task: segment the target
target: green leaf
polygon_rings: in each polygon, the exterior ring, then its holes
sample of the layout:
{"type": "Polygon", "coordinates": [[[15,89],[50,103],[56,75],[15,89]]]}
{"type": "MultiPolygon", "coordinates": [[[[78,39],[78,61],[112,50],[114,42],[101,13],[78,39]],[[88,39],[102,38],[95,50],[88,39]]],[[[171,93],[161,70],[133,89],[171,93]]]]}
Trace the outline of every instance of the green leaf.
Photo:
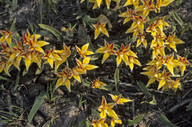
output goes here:
{"type": "Polygon", "coordinates": [[[178,22],[181,27],[182,27],[184,23],[183,22],[176,12],[174,11],[172,11],[171,14],[176,21],[178,22]]]}
{"type": "Polygon", "coordinates": [[[10,29],[10,32],[14,32],[15,30],[15,28],[16,18],[14,18],[13,22],[10,29]]]}
{"type": "Polygon", "coordinates": [[[186,23],[188,24],[185,24],[181,31],[181,35],[185,33],[187,31],[188,31],[191,25],[191,23],[186,23]]]}
{"type": "Polygon", "coordinates": [[[162,122],[163,123],[168,126],[171,127],[179,127],[175,125],[169,120],[168,119],[165,115],[161,114],[160,115],[160,119],[162,122]]]}
{"type": "Polygon", "coordinates": [[[128,120],[128,126],[133,125],[137,123],[143,119],[144,115],[145,114],[142,114],[140,115],[133,120],[128,120]]]}
{"type": "Polygon", "coordinates": [[[18,4],[18,0],[13,0],[12,2],[13,10],[15,10],[16,9],[18,4]]]}
{"type": "Polygon", "coordinates": [[[10,81],[11,80],[2,76],[0,76],[0,80],[10,81]]]}
{"type": "Polygon", "coordinates": [[[48,25],[42,24],[38,24],[40,27],[50,32],[60,41],[62,40],[62,33],[57,30],[54,28],[48,25]]]}
{"type": "Polygon", "coordinates": [[[177,0],[176,2],[176,6],[180,5],[183,1],[184,0],[177,0]]]}
{"type": "Polygon", "coordinates": [[[186,111],[188,111],[192,110],[192,102],[190,102],[190,103],[187,107],[186,111]]]}
{"type": "Polygon", "coordinates": [[[28,121],[31,122],[34,116],[38,110],[40,106],[44,101],[44,100],[48,94],[47,92],[43,91],[42,91],[35,101],[35,103],[33,105],[32,109],[31,109],[29,114],[28,117],[28,121]]]}
{"type": "Polygon", "coordinates": [[[153,99],[153,100],[148,103],[152,105],[157,105],[157,102],[154,96],[153,99]]]}
{"type": "Polygon", "coordinates": [[[86,80],[83,80],[82,84],[90,88],[92,85],[92,83],[86,80]]]}
{"type": "Polygon", "coordinates": [[[148,96],[152,96],[152,94],[148,92],[147,88],[145,84],[143,82],[139,81],[138,83],[137,81],[137,84],[141,90],[142,90],[144,94],[148,96]]]}
{"type": "Polygon", "coordinates": [[[77,127],[90,127],[91,122],[88,120],[82,120],[78,125],[77,127]]]}
{"type": "Polygon", "coordinates": [[[101,89],[108,91],[110,91],[114,88],[114,84],[109,84],[109,85],[101,87],[101,89]]]}
{"type": "Polygon", "coordinates": [[[94,61],[99,59],[99,57],[103,54],[96,54],[90,57],[92,58],[89,60],[94,61]]]}
{"type": "Polygon", "coordinates": [[[117,67],[114,74],[114,78],[116,90],[118,90],[119,77],[119,69],[117,67]]]}
{"type": "Polygon", "coordinates": [[[96,109],[92,108],[91,109],[91,114],[95,117],[99,118],[100,116],[100,114],[96,109]]]}

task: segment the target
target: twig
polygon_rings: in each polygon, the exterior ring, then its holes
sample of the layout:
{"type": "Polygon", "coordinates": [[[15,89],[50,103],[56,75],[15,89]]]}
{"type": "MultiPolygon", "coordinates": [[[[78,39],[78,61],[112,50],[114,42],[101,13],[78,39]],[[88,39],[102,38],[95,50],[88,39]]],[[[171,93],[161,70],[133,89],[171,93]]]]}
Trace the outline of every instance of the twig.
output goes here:
{"type": "Polygon", "coordinates": [[[192,98],[185,100],[179,103],[170,109],[169,112],[172,112],[176,110],[183,105],[187,103],[192,102],[192,98]]]}

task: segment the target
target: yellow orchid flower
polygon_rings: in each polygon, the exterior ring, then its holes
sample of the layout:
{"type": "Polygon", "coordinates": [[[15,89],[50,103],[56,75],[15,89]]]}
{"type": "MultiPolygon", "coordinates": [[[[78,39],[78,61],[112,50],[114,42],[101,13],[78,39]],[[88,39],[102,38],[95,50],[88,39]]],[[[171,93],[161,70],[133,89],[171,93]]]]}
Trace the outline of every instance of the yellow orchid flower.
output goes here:
{"type": "Polygon", "coordinates": [[[29,44],[30,41],[33,40],[34,36],[37,40],[38,39],[42,36],[41,35],[35,34],[31,35],[29,31],[27,30],[25,34],[24,33],[23,38],[24,44],[29,44]]]}
{"type": "Polygon", "coordinates": [[[156,66],[152,65],[146,67],[142,70],[148,70],[145,72],[141,72],[141,74],[146,75],[149,77],[149,82],[148,80],[147,86],[148,86],[157,80],[158,80],[158,70],[156,66]]]}
{"type": "Polygon", "coordinates": [[[71,54],[70,45],[68,48],[64,42],[63,44],[63,50],[57,50],[54,52],[58,53],[62,60],[55,60],[55,70],[57,70],[62,63],[64,63],[71,54]]]}
{"type": "Polygon", "coordinates": [[[157,46],[157,45],[162,46],[164,46],[164,41],[166,37],[167,36],[163,34],[165,33],[157,33],[153,36],[154,40],[153,38],[151,45],[151,48],[157,46]]]}
{"type": "Polygon", "coordinates": [[[184,57],[180,57],[182,56],[177,55],[178,65],[180,68],[181,72],[181,76],[185,75],[184,74],[184,70],[185,71],[187,65],[190,65],[190,62],[184,57]]]}
{"type": "Polygon", "coordinates": [[[57,60],[60,61],[62,60],[58,53],[57,54],[55,49],[49,49],[51,50],[47,50],[44,55],[43,58],[47,60],[47,61],[51,67],[52,69],[53,67],[54,60],[55,61],[57,60]]]}
{"type": "Polygon", "coordinates": [[[24,47],[23,43],[19,42],[17,42],[17,45],[12,48],[12,52],[8,60],[8,62],[10,62],[19,70],[20,70],[19,65],[20,67],[20,62],[22,58],[22,55],[24,51],[24,47]]]}
{"type": "Polygon", "coordinates": [[[69,67],[65,67],[61,72],[58,72],[56,73],[59,78],[57,81],[56,85],[56,89],[57,88],[62,85],[64,84],[70,93],[71,91],[70,80],[72,77],[72,72],[70,68],[69,67]]]}
{"type": "Polygon", "coordinates": [[[98,78],[92,82],[92,88],[97,88],[102,89],[103,86],[107,86],[108,85],[100,81],[100,78],[98,78]]]}
{"type": "Polygon", "coordinates": [[[139,3],[139,0],[127,0],[125,4],[124,3],[124,7],[130,5],[132,5],[132,3],[135,8],[138,7],[139,3]]]}
{"type": "Polygon", "coordinates": [[[159,13],[160,13],[160,7],[168,6],[168,5],[174,1],[175,0],[157,0],[156,7],[157,8],[159,13]]]}
{"type": "Polygon", "coordinates": [[[143,12],[143,17],[147,17],[150,11],[155,11],[156,13],[156,9],[154,3],[153,5],[153,0],[141,0],[141,1],[143,5],[141,5],[135,8],[136,13],[137,12],[139,11],[143,12]]]}
{"type": "Polygon", "coordinates": [[[167,47],[170,49],[171,48],[176,52],[177,52],[176,45],[177,44],[181,44],[185,43],[181,40],[177,38],[175,38],[175,34],[171,35],[169,35],[169,36],[165,42],[166,45],[167,43],[167,47]]]}
{"type": "Polygon", "coordinates": [[[76,59],[77,65],[78,65],[80,69],[82,69],[85,74],[86,74],[87,69],[88,70],[92,70],[98,68],[98,66],[93,65],[89,64],[90,60],[90,57],[87,57],[83,59],[83,62],[79,61],[81,60],[76,59]]]}
{"type": "Polygon", "coordinates": [[[112,118],[111,123],[111,127],[115,127],[115,123],[122,124],[122,123],[121,119],[118,119],[112,118]]]}
{"type": "Polygon", "coordinates": [[[22,56],[24,59],[25,64],[26,68],[27,72],[29,68],[32,63],[34,62],[39,66],[37,67],[41,68],[41,59],[42,53],[34,50],[32,51],[24,52],[22,55],[22,56]]]}
{"type": "Polygon", "coordinates": [[[95,53],[104,53],[102,60],[102,65],[104,63],[107,58],[111,55],[114,55],[115,53],[114,49],[112,48],[114,48],[114,44],[112,43],[113,44],[108,44],[106,40],[104,40],[104,44],[105,42],[104,46],[103,46],[95,51],[97,52],[95,53]]]}
{"type": "Polygon", "coordinates": [[[133,22],[131,26],[125,33],[129,33],[137,31],[139,34],[139,32],[142,33],[144,32],[144,24],[148,19],[145,18],[141,16],[133,16],[133,22]]]}
{"type": "Polygon", "coordinates": [[[102,103],[100,107],[98,109],[100,112],[100,117],[102,118],[106,118],[107,115],[113,118],[118,119],[119,119],[119,118],[115,112],[112,108],[114,107],[115,103],[108,103],[107,105],[107,102],[104,96],[102,96],[102,103]]]}
{"type": "Polygon", "coordinates": [[[122,60],[123,60],[126,65],[128,65],[128,54],[127,53],[130,49],[130,45],[124,46],[124,44],[121,44],[121,49],[118,51],[116,53],[117,59],[116,57],[117,67],[118,67],[122,60]]]}
{"type": "Polygon", "coordinates": [[[174,59],[174,54],[173,53],[170,55],[165,57],[164,64],[171,73],[174,77],[174,75],[173,68],[177,66],[178,62],[177,64],[178,61],[174,59]]]}
{"type": "Polygon", "coordinates": [[[0,42],[5,42],[6,41],[11,48],[12,39],[13,33],[11,32],[7,29],[5,31],[1,30],[0,32],[2,35],[0,39],[0,42]]]}
{"type": "Polygon", "coordinates": [[[83,70],[79,68],[76,66],[72,69],[73,78],[75,78],[78,82],[82,83],[81,82],[80,74],[84,74],[83,70]]]}
{"type": "Polygon", "coordinates": [[[165,56],[164,46],[160,46],[158,43],[157,45],[152,47],[153,50],[152,55],[152,59],[155,59],[158,55],[163,56],[165,56]]]}
{"type": "Polygon", "coordinates": [[[156,56],[156,59],[154,59],[148,63],[146,64],[148,65],[152,65],[156,66],[158,70],[161,68],[164,62],[164,56],[156,56]]]}
{"type": "Polygon", "coordinates": [[[43,51],[42,47],[49,44],[48,42],[42,41],[37,41],[37,38],[34,36],[32,40],[29,41],[29,49],[30,51],[34,51],[34,50],[39,52],[44,53],[44,49],[43,51]]]}
{"type": "Polygon", "coordinates": [[[124,24],[131,20],[131,18],[132,20],[134,15],[132,14],[134,14],[133,10],[127,8],[127,11],[122,13],[122,14],[119,15],[119,17],[121,17],[125,18],[123,24],[124,24]]]}
{"type": "Polygon", "coordinates": [[[165,20],[164,22],[165,17],[159,17],[154,23],[156,28],[157,26],[161,31],[162,33],[163,31],[163,27],[165,26],[169,27],[170,26],[165,20]]]}
{"type": "Polygon", "coordinates": [[[76,49],[79,54],[82,58],[84,58],[88,55],[90,55],[95,54],[91,51],[87,51],[89,44],[89,43],[86,44],[82,46],[82,49],[81,49],[77,46],[76,45],[76,49]]]}
{"type": "Polygon", "coordinates": [[[107,123],[104,123],[106,119],[105,118],[101,118],[97,120],[93,120],[92,124],[93,126],[94,127],[108,127],[107,123]]]}
{"type": "Polygon", "coordinates": [[[155,24],[151,23],[147,29],[146,32],[150,32],[153,37],[156,36],[157,33],[162,33],[162,32],[158,27],[157,28],[155,24]]]}
{"type": "Polygon", "coordinates": [[[158,90],[163,87],[166,83],[170,82],[171,80],[170,75],[172,74],[170,72],[166,72],[164,69],[162,73],[159,73],[158,78],[159,83],[158,88],[158,90]]]}
{"type": "Polygon", "coordinates": [[[142,66],[140,62],[136,59],[134,58],[136,57],[130,56],[128,58],[128,64],[131,70],[132,73],[134,67],[134,63],[135,64],[139,66],[142,66]]]}
{"type": "Polygon", "coordinates": [[[138,38],[136,47],[139,47],[137,46],[141,45],[141,42],[143,44],[146,49],[147,47],[147,40],[145,38],[146,34],[144,33],[142,34],[138,34],[137,36],[138,38]]]}
{"type": "Polygon", "coordinates": [[[132,100],[124,98],[122,98],[122,94],[118,95],[119,96],[115,95],[109,94],[113,100],[113,102],[114,100],[116,104],[122,104],[122,105],[127,102],[131,102],[132,100]]]}
{"type": "Polygon", "coordinates": [[[4,71],[8,76],[12,76],[9,74],[9,69],[12,64],[13,63],[9,62],[3,58],[1,56],[0,59],[0,74],[4,69],[4,71]]]}
{"type": "Polygon", "coordinates": [[[93,25],[95,29],[94,38],[94,39],[98,39],[97,38],[100,34],[101,31],[104,35],[105,34],[108,38],[109,36],[107,29],[105,27],[106,23],[103,23],[99,21],[98,20],[97,24],[93,25]]]}

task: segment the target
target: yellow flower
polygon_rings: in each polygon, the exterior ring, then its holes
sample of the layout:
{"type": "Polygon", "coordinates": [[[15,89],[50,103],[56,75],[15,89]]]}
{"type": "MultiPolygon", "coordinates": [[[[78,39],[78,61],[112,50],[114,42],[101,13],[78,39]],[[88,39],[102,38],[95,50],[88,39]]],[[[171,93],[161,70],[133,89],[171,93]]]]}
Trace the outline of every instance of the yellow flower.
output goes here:
{"type": "Polygon", "coordinates": [[[102,89],[102,87],[108,85],[100,81],[100,78],[97,78],[97,79],[93,81],[92,86],[92,88],[97,88],[102,89]]]}
{"type": "Polygon", "coordinates": [[[23,38],[24,44],[29,44],[30,41],[33,40],[34,36],[37,40],[38,39],[42,36],[41,35],[35,34],[31,35],[28,30],[27,30],[25,34],[24,33],[23,38]]]}
{"type": "Polygon", "coordinates": [[[172,74],[170,72],[166,72],[164,69],[162,73],[159,73],[158,78],[159,83],[158,88],[158,90],[165,85],[167,85],[165,84],[171,81],[170,75],[172,74]]]}
{"type": "Polygon", "coordinates": [[[101,1],[100,5],[99,6],[97,0],[89,0],[89,2],[94,3],[93,8],[91,9],[95,9],[99,7],[100,8],[101,3],[102,5],[102,0],[101,1]]]}
{"type": "Polygon", "coordinates": [[[139,3],[139,0],[127,0],[125,4],[124,3],[124,7],[130,5],[132,5],[133,4],[135,8],[138,7],[139,3]]]}
{"type": "Polygon", "coordinates": [[[37,38],[34,36],[32,40],[29,41],[29,50],[32,51],[37,51],[43,53],[44,53],[44,49],[43,51],[42,47],[49,44],[48,42],[42,41],[37,41],[37,38]]]}
{"type": "Polygon", "coordinates": [[[24,59],[25,64],[26,68],[27,72],[29,68],[32,63],[34,62],[39,66],[37,67],[41,68],[41,59],[42,53],[34,50],[33,51],[29,51],[22,54],[22,56],[24,59]]]}
{"type": "Polygon", "coordinates": [[[47,61],[51,67],[52,69],[53,67],[53,65],[54,61],[58,60],[61,61],[62,60],[58,53],[57,54],[55,49],[51,49],[46,51],[44,56],[42,57],[47,60],[47,61]]]}
{"type": "Polygon", "coordinates": [[[165,43],[166,45],[167,43],[167,47],[170,49],[171,48],[176,52],[177,52],[176,45],[176,44],[180,44],[185,43],[183,41],[177,38],[175,38],[175,34],[171,35],[170,34],[168,38],[165,43]]]}
{"type": "Polygon", "coordinates": [[[99,21],[98,20],[97,24],[93,25],[95,29],[94,37],[95,35],[94,39],[97,39],[98,35],[99,37],[100,32],[101,32],[107,36],[108,38],[109,36],[107,29],[105,27],[106,23],[103,23],[99,21]]]}
{"type": "Polygon", "coordinates": [[[58,53],[62,60],[55,60],[55,70],[57,70],[62,63],[64,63],[71,54],[70,45],[68,48],[65,44],[64,42],[63,44],[63,50],[57,50],[54,52],[58,53]]]}
{"type": "Polygon", "coordinates": [[[137,31],[138,33],[140,33],[138,32],[143,33],[144,29],[144,23],[148,20],[142,16],[133,16],[133,22],[131,26],[126,32],[127,33],[129,33],[137,31]]]}
{"type": "Polygon", "coordinates": [[[0,39],[0,42],[5,42],[6,41],[11,48],[12,39],[13,33],[11,32],[7,29],[5,31],[1,30],[0,32],[2,35],[0,39]]]}
{"type": "Polygon", "coordinates": [[[139,47],[137,46],[141,45],[141,42],[143,44],[146,49],[147,47],[147,40],[145,38],[146,34],[144,33],[142,34],[138,34],[137,36],[138,38],[136,47],[139,47]]]}
{"type": "Polygon", "coordinates": [[[82,69],[85,74],[86,74],[87,69],[88,70],[92,70],[98,68],[98,66],[93,65],[89,64],[90,60],[90,57],[87,57],[83,59],[83,62],[79,61],[81,60],[76,59],[77,65],[78,65],[80,69],[82,69]]]}
{"type": "Polygon", "coordinates": [[[122,60],[123,60],[126,65],[128,65],[128,54],[127,53],[130,49],[130,45],[124,46],[124,44],[121,44],[121,49],[118,51],[116,53],[117,59],[116,57],[117,67],[118,67],[122,60]]]}
{"type": "Polygon", "coordinates": [[[141,74],[146,75],[150,78],[147,84],[147,86],[148,86],[157,80],[158,80],[158,70],[156,66],[152,65],[146,67],[142,70],[148,70],[145,72],[141,72],[141,74]]]}
{"type": "Polygon", "coordinates": [[[177,66],[178,62],[177,64],[178,61],[174,59],[174,54],[173,53],[170,55],[165,57],[164,64],[171,73],[174,77],[174,75],[173,68],[177,66]]]}
{"type": "Polygon", "coordinates": [[[160,13],[160,7],[168,6],[170,3],[174,1],[175,0],[157,0],[156,7],[157,8],[159,13],[160,13]]]}
{"type": "Polygon", "coordinates": [[[190,65],[190,62],[184,57],[180,57],[182,56],[177,55],[178,65],[180,68],[181,72],[181,76],[185,75],[184,74],[184,70],[185,71],[187,65],[190,65]]]}
{"type": "Polygon", "coordinates": [[[115,123],[122,124],[122,123],[121,119],[118,119],[112,118],[111,123],[111,127],[115,127],[115,123]]]}
{"type": "Polygon", "coordinates": [[[141,1],[143,5],[141,5],[135,8],[135,11],[138,12],[139,11],[143,12],[143,17],[147,17],[150,11],[155,11],[156,13],[156,9],[154,3],[153,5],[153,0],[143,0],[141,1]]]}
{"type": "Polygon", "coordinates": [[[88,55],[90,55],[95,54],[91,51],[87,51],[89,44],[89,43],[86,44],[82,46],[82,49],[81,49],[77,46],[76,45],[76,49],[79,54],[82,58],[84,58],[88,55]]]}
{"type": "Polygon", "coordinates": [[[113,102],[114,100],[116,104],[122,104],[122,105],[127,102],[130,102],[133,101],[125,98],[122,98],[122,94],[118,95],[119,96],[115,95],[109,94],[113,100],[113,102]]]}
{"type": "Polygon", "coordinates": [[[104,40],[105,45],[104,43],[105,46],[103,48],[103,46],[95,51],[97,52],[95,53],[104,53],[102,61],[102,65],[104,63],[107,58],[111,55],[114,55],[115,53],[114,49],[112,48],[114,48],[114,44],[112,43],[113,44],[108,44],[106,40],[104,40]]]}
{"type": "Polygon", "coordinates": [[[153,38],[151,45],[151,48],[157,46],[157,45],[162,46],[164,46],[164,41],[166,37],[167,36],[163,34],[165,33],[157,33],[153,36],[154,40],[153,38]]]}
{"type": "Polygon", "coordinates": [[[123,24],[125,24],[126,23],[132,19],[133,19],[134,14],[133,16],[133,10],[127,8],[127,11],[122,13],[123,14],[118,15],[121,17],[125,18],[123,24]]]}
{"type": "Polygon", "coordinates": [[[24,51],[24,46],[21,42],[17,42],[17,45],[12,48],[12,52],[8,60],[8,62],[12,63],[18,70],[20,70],[19,65],[20,67],[20,62],[22,58],[22,55],[24,51]]]}
{"type": "Polygon", "coordinates": [[[156,28],[157,26],[161,31],[162,33],[163,31],[163,27],[165,26],[169,27],[167,26],[171,26],[165,21],[164,20],[165,17],[159,17],[154,23],[156,28]]]}
{"type": "Polygon", "coordinates": [[[140,62],[136,59],[134,58],[136,57],[130,56],[128,58],[128,64],[131,70],[132,73],[134,67],[134,63],[135,64],[139,66],[142,66],[140,62]]]}
{"type": "Polygon", "coordinates": [[[155,59],[158,55],[163,56],[165,56],[164,46],[160,46],[158,43],[157,45],[152,47],[153,50],[152,55],[152,59],[155,59]]]}
{"type": "Polygon", "coordinates": [[[119,119],[119,118],[115,112],[112,108],[114,107],[115,103],[108,103],[107,105],[107,102],[104,96],[102,96],[102,103],[100,107],[98,109],[100,112],[100,117],[102,118],[106,118],[107,115],[113,118],[118,119],[119,119]]]}
{"type": "Polygon", "coordinates": [[[81,81],[80,74],[84,74],[83,70],[79,68],[76,66],[72,69],[73,78],[74,78],[81,83],[81,81]]]}
{"type": "Polygon", "coordinates": [[[65,84],[65,85],[69,92],[71,92],[70,80],[72,77],[72,72],[70,68],[69,67],[65,67],[61,72],[58,72],[56,73],[59,78],[57,81],[56,85],[56,89],[57,88],[62,85],[65,84]]]}
{"type": "Polygon", "coordinates": [[[92,124],[93,126],[94,127],[108,127],[107,123],[104,123],[106,119],[105,118],[101,118],[97,120],[93,120],[92,124]]]}

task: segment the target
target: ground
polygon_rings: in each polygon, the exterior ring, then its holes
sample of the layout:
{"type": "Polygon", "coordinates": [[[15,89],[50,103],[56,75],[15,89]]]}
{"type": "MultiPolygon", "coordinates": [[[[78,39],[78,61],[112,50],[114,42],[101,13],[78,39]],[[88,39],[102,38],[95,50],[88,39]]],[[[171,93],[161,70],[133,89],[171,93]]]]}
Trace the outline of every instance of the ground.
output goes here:
{"type": "MultiPolygon", "coordinates": [[[[71,93],[69,93],[65,86],[59,88],[54,92],[54,97],[59,97],[52,101],[50,97],[46,97],[43,103],[39,108],[32,121],[33,122],[28,122],[27,118],[32,107],[37,98],[42,91],[46,91],[55,81],[57,77],[48,64],[45,65],[44,69],[41,73],[36,75],[35,73],[37,65],[33,64],[30,68],[27,74],[23,75],[25,66],[24,63],[21,67],[21,71],[14,69],[11,72],[11,77],[6,76],[3,72],[1,76],[6,77],[10,80],[6,81],[0,79],[0,113],[1,117],[0,126],[14,126],[57,127],[67,127],[76,126],[80,127],[79,123],[86,120],[92,121],[95,118],[97,118],[98,113],[97,109],[101,103],[102,96],[106,97],[108,101],[111,101],[109,94],[108,96],[109,91],[90,88],[84,83],[73,82],[71,93]],[[10,121],[7,123],[2,121],[7,117],[10,121]],[[81,105],[81,101],[85,101],[81,105]]],[[[130,41],[124,33],[131,24],[122,25],[122,19],[118,17],[119,12],[124,10],[126,8],[116,8],[111,11],[109,11],[104,7],[95,11],[91,10],[92,5],[81,4],[77,1],[73,0],[55,0],[59,2],[51,6],[45,2],[39,2],[42,0],[19,0],[15,9],[12,3],[8,3],[0,0],[0,29],[10,28],[15,17],[16,18],[15,29],[15,33],[22,35],[26,30],[44,35],[43,39],[51,43],[52,44],[44,48],[48,49],[54,46],[59,49],[61,48],[63,42],[74,48],[75,45],[81,46],[86,43],[87,40],[92,42],[91,47],[95,50],[98,44],[103,45],[103,40],[105,39],[110,42],[114,42],[118,44],[126,40],[130,41]],[[113,26],[109,31],[110,38],[103,36],[94,41],[94,31],[89,25],[84,26],[82,18],[76,19],[79,14],[89,15],[93,18],[97,17],[103,12],[109,19],[107,27],[113,26]],[[76,25],[71,36],[63,32],[63,37],[60,41],[48,32],[41,29],[38,25],[39,23],[46,24],[60,31],[62,27],[70,28],[69,24],[76,25]],[[33,31],[32,30],[31,26],[33,26],[33,31]]],[[[151,101],[152,97],[145,95],[137,85],[137,81],[141,81],[146,84],[148,80],[147,77],[140,74],[142,71],[142,67],[135,66],[133,73],[124,64],[119,68],[120,72],[119,92],[126,98],[129,98],[135,101],[121,106],[115,107],[115,110],[122,120],[125,126],[128,126],[128,119],[131,120],[135,118],[140,114],[145,114],[145,117],[138,123],[133,126],[137,126],[164,127],[165,125],[160,121],[159,114],[164,114],[171,122],[177,126],[186,127],[192,126],[192,111],[186,111],[186,107],[192,100],[192,85],[191,87],[192,68],[188,67],[181,81],[182,85],[182,90],[179,90],[175,93],[168,91],[163,92],[155,89],[157,86],[153,85],[149,88],[149,92],[154,95],[158,105],[150,105],[144,101],[151,101]]],[[[183,29],[175,19],[171,17],[168,19],[168,23],[172,23],[176,30],[172,28],[168,29],[166,33],[174,32],[178,37],[186,43],[177,47],[178,55],[187,56],[189,61],[192,62],[192,43],[191,39],[192,35],[192,4],[191,0],[180,0],[175,0],[175,2],[169,6],[162,8],[162,12],[157,15],[162,16],[169,15],[171,11],[175,11],[184,23],[183,29]]],[[[100,68],[95,71],[88,72],[88,74],[82,77],[86,80],[91,81],[100,76],[100,80],[108,84],[114,84],[114,74],[116,66],[111,58],[105,62],[105,64],[101,65],[101,56],[98,60],[91,62],[100,68]]],[[[142,65],[145,65],[149,60],[149,50],[147,49],[141,50],[134,47],[132,47],[137,54],[142,65]]],[[[152,13],[150,19],[157,14],[152,13]]],[[[113,94],[115,90],[113,87],[112,92],[113,94]]],[[[115,7],[114,2],[111,7],[115,7]]]]}

